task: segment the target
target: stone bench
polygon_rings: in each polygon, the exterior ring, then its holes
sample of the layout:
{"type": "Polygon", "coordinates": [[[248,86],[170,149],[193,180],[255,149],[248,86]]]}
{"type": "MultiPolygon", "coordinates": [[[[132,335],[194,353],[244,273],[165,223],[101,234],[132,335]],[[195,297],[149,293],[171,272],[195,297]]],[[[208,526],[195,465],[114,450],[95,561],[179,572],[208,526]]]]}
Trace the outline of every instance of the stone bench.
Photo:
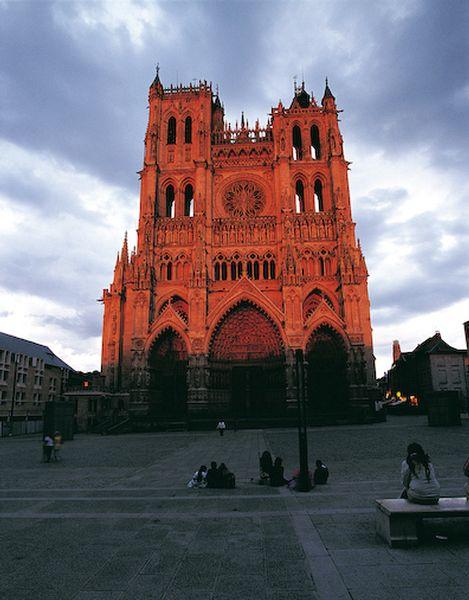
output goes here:
{"type": "Polygon", "coordinates": [[[418,542],[417,531],[423,519],[453,517],[469,517],[469,503],[464,496],[453,498],[440,498],[439,503],[435,505],[423,505],[412,503],[404,499],[386,499],[376,500],[376,533],[392,547],[414,545],[418,542]]]}

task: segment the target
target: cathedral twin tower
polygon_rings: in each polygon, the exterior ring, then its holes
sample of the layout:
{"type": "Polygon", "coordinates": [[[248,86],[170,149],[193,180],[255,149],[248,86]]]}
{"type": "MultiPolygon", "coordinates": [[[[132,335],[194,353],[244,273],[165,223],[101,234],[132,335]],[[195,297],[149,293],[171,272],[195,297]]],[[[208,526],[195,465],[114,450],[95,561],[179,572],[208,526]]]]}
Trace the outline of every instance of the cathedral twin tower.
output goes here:
{"type": "Polygon", "coordinates": [[[205,81],[197,85],[163,88],[158,73],[149,90],[149,112],[141,185],[137,248],[129,254],[126,238],[116,264],[112,285],[103,292],[104,316],[102,347],[102,367],[108,391],[129,392],[128,410],[133,418],[143,420],[200,420],[224,416],[252,422],[285,423],[295,416],[297,393],[295,350],[302,349],[307,363],[306,387],[310,422],[355,419],[369,410],[375,379],[366,265],[354,233],[347,173],[335,99],[327,84],[320,106],[302,87],[296,87],[292,105],[274,107],[266,128],[244,122],[234,128],[226,124],[220,98],[205,81]]]}

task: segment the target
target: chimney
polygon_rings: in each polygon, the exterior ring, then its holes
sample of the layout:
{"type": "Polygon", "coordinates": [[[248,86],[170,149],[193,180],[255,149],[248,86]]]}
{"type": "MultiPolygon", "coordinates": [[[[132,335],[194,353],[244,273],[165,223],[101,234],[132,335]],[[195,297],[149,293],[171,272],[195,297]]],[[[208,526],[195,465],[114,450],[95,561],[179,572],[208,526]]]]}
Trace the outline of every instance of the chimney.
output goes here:
{"type": "Polygon", "coordinates": [[[393,363],[394,363],[400,358],[401,354],[401,350],[400,345],[398,340],[394,340],[393,343],[393,363]]]}

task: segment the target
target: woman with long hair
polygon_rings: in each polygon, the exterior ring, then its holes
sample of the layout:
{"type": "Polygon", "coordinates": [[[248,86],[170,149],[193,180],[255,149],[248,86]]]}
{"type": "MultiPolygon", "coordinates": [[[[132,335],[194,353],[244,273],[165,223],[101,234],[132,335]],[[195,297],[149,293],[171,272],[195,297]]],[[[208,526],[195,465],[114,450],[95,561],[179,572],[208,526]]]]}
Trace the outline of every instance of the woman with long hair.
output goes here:
{"type": "Polygon", "coordinates": [[[260,475],[259,482],[262,484],[268,484],[273,465],[271,453],[269,451],[265,450],[260,458],[260,475]]]}
{"type": "Polygon", "coordinates": [[[411,502],[422,504],[437,504],[440,496],[440,485],[436,478],[434,468],[429,457],[420,444],[416,443],[410,443],[407,449],[407,457],[403,462],[401,466],[401,476],[405,491],[401,497],[405,497],[411,502]]]}

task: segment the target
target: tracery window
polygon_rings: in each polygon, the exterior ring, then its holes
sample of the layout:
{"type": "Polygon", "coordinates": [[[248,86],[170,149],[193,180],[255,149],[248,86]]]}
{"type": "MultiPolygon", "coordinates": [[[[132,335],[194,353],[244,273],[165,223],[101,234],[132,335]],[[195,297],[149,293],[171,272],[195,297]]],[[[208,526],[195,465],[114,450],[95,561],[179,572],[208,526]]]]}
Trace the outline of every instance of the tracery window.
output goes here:
{"type": "Polygon", "coordinates": [[[176,121],[175,117],[170,117],[168,121],[167,132],[167,144],[175,144],[176,142],[176,121]]]}
{"type": "Polygon", "coordinates": [[[265,195],[263,191],[255,182],[247,180],[241,180],[235,182],[224,192],[223,203],[226,211],[235,217],[250,217],[255,216],[263,210],[265,203],[265,195]]]}

